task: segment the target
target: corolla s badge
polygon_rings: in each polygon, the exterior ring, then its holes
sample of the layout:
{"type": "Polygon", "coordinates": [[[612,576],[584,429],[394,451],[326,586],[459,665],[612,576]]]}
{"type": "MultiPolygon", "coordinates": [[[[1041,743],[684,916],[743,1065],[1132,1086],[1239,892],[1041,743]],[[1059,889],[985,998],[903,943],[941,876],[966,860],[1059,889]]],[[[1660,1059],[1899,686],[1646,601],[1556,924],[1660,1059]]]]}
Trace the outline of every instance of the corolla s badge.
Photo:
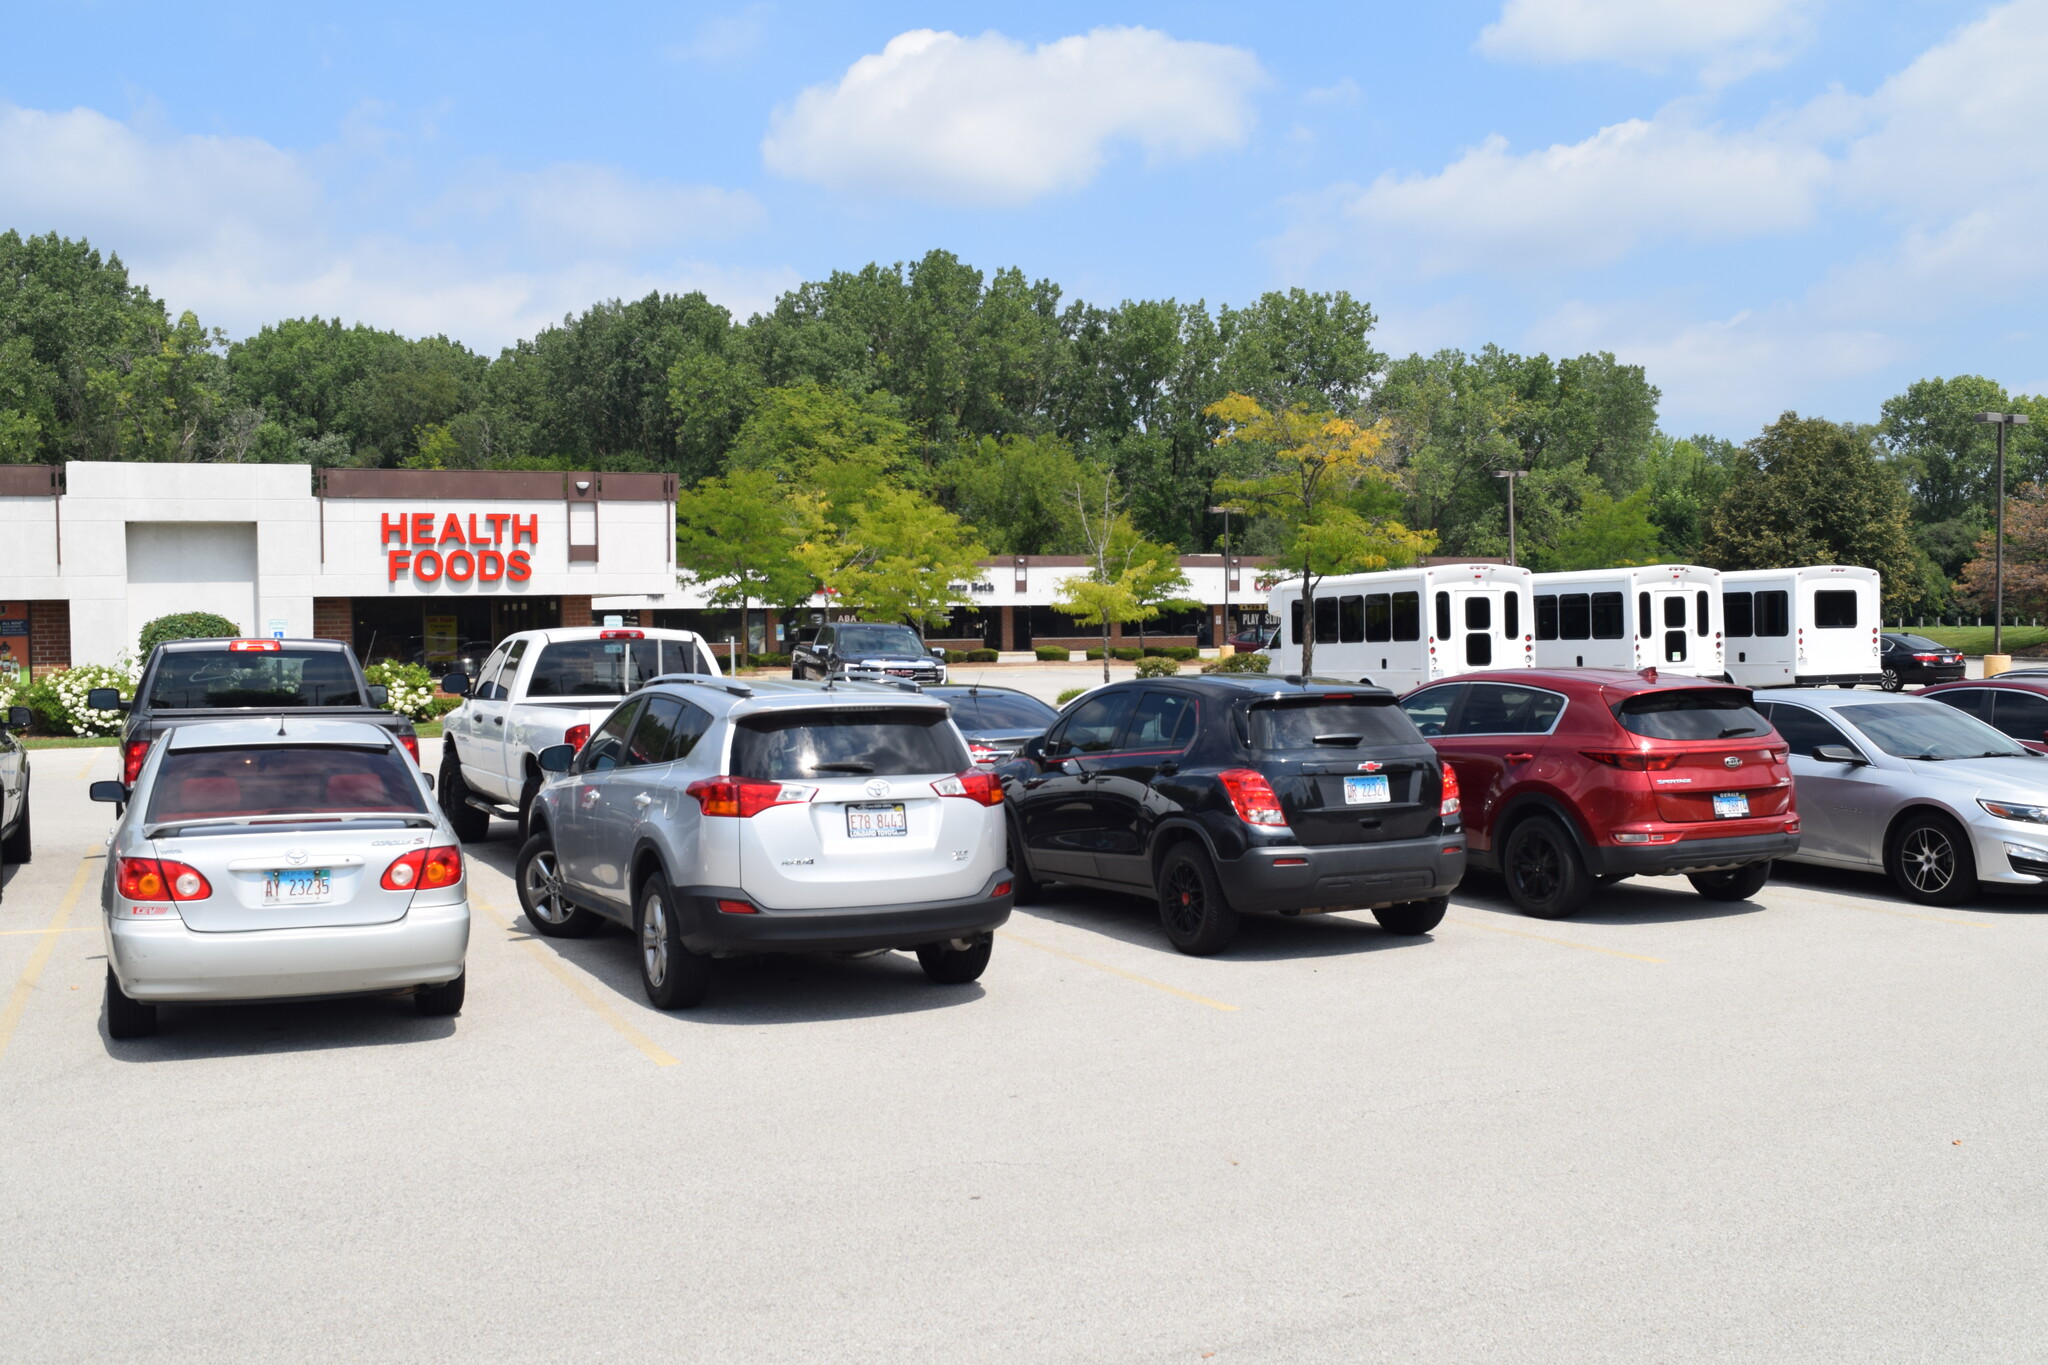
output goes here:
{"type": "Polygon", "coordinates": [[[892,789],[889,781],[876,777],[865,784],[864,791],[870,798],[880,798],[888,796],[892,789]]]}
{"type": "Polygon", "coordinates": [[[1743,766],[1743,759],[1735,755],[1730,755],[1724,758],[1724,766],[1730,769],[1736,769],[1743,766]]]}

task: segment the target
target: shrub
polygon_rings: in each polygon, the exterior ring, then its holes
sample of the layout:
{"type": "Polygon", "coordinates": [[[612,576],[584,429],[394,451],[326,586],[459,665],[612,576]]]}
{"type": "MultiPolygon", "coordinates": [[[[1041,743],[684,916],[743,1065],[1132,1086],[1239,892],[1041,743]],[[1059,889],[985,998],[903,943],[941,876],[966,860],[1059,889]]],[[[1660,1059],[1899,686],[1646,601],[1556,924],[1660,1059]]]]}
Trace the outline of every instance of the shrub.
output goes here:
{"type": "Polygon", "coordinates": [[[1064,647],[1050,646],[1037,646],[1034,650],[1037,659],[1042,661],[1065,662],[1069,660],[1071,651],[1064,647]]]}
{"type": "Polygon", "coordinates": [[[763,653],[745,656],[746,666],[765,668],[789,667],[792,660],[789,653],[763,653]]]}
{"type": "Polygon", "coordinates": [[[187,612],[163,616],[148,622],[141,631],[138,642],[138,656],[145,659],[157,644],[174,640],[232,637],[241,635],[240,627],[231,620],[209,612],[187,612]]]}
{"type": "Polygon", "coordinates": [[[435,677],[425,665],[386,660],[369,665],[364,671],[368,683],[385,686],[388,691],[386,708],[417,723],[433,720],[460,705],[461,698],[435,696],[435,677]]]}
{"type": "Polygon", "coordinates": [[[1270,658],[1262,653],[1238,653],[1206,664],[1200,669],[1204,673],[1265,673],[1269,670],[1270,658]]]}
{"type": "Polygon", "coordinates": [[[1075,687],[1064,690],[1057,695],[1056,706],[1062,706],[1091,689],[1084,687],[1075,687]]]}
{"type": "Polygon", "coordinates": [[[979,663],[993,663],[999,661],[999,651],[984,648],[967,651],[963,657],[966,662],[979,663]]]}
{"type": "Polygon", "coordinates": [[[1104,657],[1102,648],[1090,648],[1085,651],[1085,657],[1090,661],[1100,661],[1104,657]]]}
{"type": "Polygon", "coordinates": [[[1141,647],[1143,656],[1148,658],[1157,657],[1167,657],[1167,647],[1156,645],[1146,645],[1141,647]]]}
{"type": "Polygon", "coordinates": [[[1176,646],[1167,648],[1164,652],[1166,657],[1185,662],[1199,658],[1200,652],[1198,648],[1191,646],[1176,646]]]}
{"type": "Polygon", "coordinates": [[[1140,678],[1176,677],[1180,671],[1180,661],[1162,657],[1146,657],[1137,664],[1136,676],[1140,678]]]}
{"type": "Polygon", "coordinates": [[[1111,658],[1123,661],[1137,661],[1141,656],[1140,649],[1133,647],[1118,647],[1110,649],[1109,653],[1111,658]]]}
{"type": "Polygon", "coordinates": [[[35,716],[35,727],[38,733],[77,736],[111,735],[120,733],[123,717],[120,711],[93,711],[84,706],[87,694],[95,687],[114,687],[124,699],[132,699],[140,669],[125,660],[122,665],[83,665],[0,689],[0,709],[17,704],[29,707],[35,716]]]}

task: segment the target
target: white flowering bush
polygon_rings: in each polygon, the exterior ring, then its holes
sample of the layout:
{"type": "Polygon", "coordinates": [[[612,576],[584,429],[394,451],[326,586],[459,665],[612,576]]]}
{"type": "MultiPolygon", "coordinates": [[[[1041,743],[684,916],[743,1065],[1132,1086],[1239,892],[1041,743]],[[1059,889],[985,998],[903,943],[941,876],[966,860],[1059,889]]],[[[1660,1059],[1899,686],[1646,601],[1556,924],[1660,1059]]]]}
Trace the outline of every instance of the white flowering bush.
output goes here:
{"type": "Polygon", "coordinates": [[[36,715],[37,728],[44,733],[79,736],[116,735],[122,728],[123,713],[115,710],[93,710],[86,706],[87,695],[95,688],[112,687],[125,699],[132,699],[141,668],[126,657],[116,665],[87,664],[45,675],[33,681],[19,678],[0,689],[0,709],[17,704],[30,707],[36,715]]]}
{"type": "Polygon", "coordinates": [[[458,703],[453,699],[436,699],[433,676],[425,666],[386,660],[373,664],[364,670],[369,683],[385,686],[389,693],[387,708],[417,723],[433,720],[458,703]]]}

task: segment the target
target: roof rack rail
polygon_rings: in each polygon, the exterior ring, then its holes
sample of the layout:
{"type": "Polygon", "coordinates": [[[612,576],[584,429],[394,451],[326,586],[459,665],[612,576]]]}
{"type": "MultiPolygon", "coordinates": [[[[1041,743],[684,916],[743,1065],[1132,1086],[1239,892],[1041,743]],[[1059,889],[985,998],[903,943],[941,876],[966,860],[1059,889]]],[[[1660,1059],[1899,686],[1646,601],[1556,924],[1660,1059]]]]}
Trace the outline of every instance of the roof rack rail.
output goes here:
{"type": "Polygon", "coordinates": [[[752,697],[755,691],[751,686],[725,677],[695,673],[673,673],[660,675],[648,680],[642,687],[666,683],[672,684],[704,686],[714,688],[736,697],[752,697]]]}

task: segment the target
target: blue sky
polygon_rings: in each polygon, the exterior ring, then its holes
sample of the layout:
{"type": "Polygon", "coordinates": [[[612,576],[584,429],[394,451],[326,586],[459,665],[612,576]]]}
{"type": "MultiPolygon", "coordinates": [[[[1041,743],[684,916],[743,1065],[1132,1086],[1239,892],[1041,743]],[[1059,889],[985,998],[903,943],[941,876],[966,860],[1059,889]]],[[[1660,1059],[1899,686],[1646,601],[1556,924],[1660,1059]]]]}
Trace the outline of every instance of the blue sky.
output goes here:
{"type": "Polygon", "coordinates": [[[778,2],[718,5],[182,7],[100,4],[16,7],[0,57],[0,226],[91,236],[170,302],[238,336],[278,316],[316,312],[495,348],[599,297],[696,287],[745,314],[803,278],[945,246],[986,269],[1013,264],[1093,301],[1165,295],[1236,303],[1285,285],[1348,289],[1376,305],[1386,349],[1610,350],[1650,369],[1669,430],[1744,437],[1785,408],[1869,421],[1884,398],[1920,375],[1980,372],[2032,392],[2048,388],[2048,344],[2037,320],[2048,291],[2048,0],[1489,0],[1488,4],[812,5],[778,2]]]}

